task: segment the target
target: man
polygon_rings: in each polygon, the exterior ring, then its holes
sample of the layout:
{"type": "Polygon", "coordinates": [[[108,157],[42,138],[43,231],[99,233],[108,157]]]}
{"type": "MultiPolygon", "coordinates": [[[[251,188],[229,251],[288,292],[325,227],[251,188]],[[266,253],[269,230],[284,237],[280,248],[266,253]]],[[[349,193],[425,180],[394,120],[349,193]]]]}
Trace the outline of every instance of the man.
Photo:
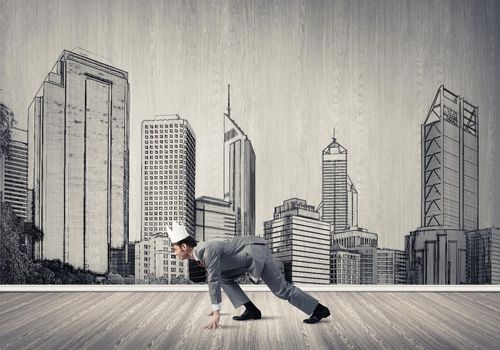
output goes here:
{"type": "Polygon", "coordinates": [[[172,230],[168,229],[168,234],[174,249],[175,254],[178,258],[194,260],[207,271],[207,281],[212,305],[211,320],[204,328],[218,328],[220,318],[221,288],[223,289],[234,307],[237,308],[244,304],[246,309],[241,316],[233,316],[233,320],[242,321],[261,318],[261,312],[250,300],[235,281],[236,278],[247,272],[255,279],[261,278],[275,295],[280,298],[286,300],[294,306],[311,316],[303,321],[307,323],[316,323],[330,315],[329,309],[321,304],[315,299],[284,279],[284,277],[274,261],[265,240],[254,236],[237,237],[230,241],[209,241],[198,244],[187,232],[184,227],[174,222],[172,230]]]}

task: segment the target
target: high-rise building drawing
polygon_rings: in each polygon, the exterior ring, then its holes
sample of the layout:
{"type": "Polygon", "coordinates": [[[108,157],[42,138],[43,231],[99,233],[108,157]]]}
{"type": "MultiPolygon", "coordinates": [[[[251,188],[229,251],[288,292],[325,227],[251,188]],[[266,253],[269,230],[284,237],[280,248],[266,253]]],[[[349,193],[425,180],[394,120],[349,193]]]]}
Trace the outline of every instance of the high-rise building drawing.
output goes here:
{"type": "Polygon", "coordinates": [[[422,150],[422,218],[421,223],[422,227],[436,227],[444,229],[466,230],[474,230],[478,229],[479,187],[479,150],[478,107],[471,104],[462,97],[453,93],[441,86],[436,95],[424,124],[421,127],[422,140],[421,144],[422,150]]]}
{"type": "Polygon", "coordinates": [[[308,205],[305,200],[293,198],[284,201],[283,205],[274,208],[274,219],[264,223],[264,238],[269,242],[269,246],[275,259],[282,262],[284,266],[285,277],[288,281],[296,283],[330,284],[330,251],[331,237],[330,232],[331,224],[319,220],[319,214],[315,210],[314,206],[308,205]]]}
{"type": "Polygon", "coordinates": [[[378,267],[377,266],[378,274],[378,284],[406,284],[406,261],[405,252],[400,250],[391,249],[385,248],[379,248],[377,252],[378,256],[377,255],[378,267]]]}
{"type": "Polygon", "coordinates": [[[196,240],[201,241],[206,241],[214,239],[219,240],[232,240],[235,236],[235,216],[230,203],[220,199],[206,196],[201,197],[196,199],[196,224],[195,228],[196,232],[196,240]]]}
{"type": "Polygon", "coordinates": [[[337,140],[334,136],[332,142],[322,151],[322,220],[331,224],[333,228],[332,233],[338,233],[343,232],[352,227],[357,227],[358,223],[358,194],[354,185],[347,172],[347,150],[337,142],[337,140]]]}
{"type": "Polygon", "coordinates": [[[433,101],[427,117],[421,127],[422,166],[421,173],[421,227],[406,236],[408,283],[437,284],[457,284],[466,282],[466,240],[465,231],[478,230],[479,200],[479,144],[478,107],[473,105],[460,96],[453,93],[441,85],[433,101]]]}
{"type": "Polygon", "coordinates": [[[224,115],[224,187],[224,200],[230,202],[235,214],[236,224],[236,236],[255,235],[255,167],[256,159],[252,144],[248,137],[244,132],[231,117],[229,98],[228,99],[228,111],[224,115]]]}
{"type": "Polygon", "coordinates": [[[167,234],[166,226],[171,227],[173,220],[184,225],[191,236],[195,237],[195,156],[196,144],[194,132],[187,121],[176,116],[157,116],[153,119],[142,121],[142,239],[146,240],[158,234],[167,234]]]}
{"type": "Polygon", "coordinates": [[[188,262],[177,259],[173,251],[170,240],[166,234],[150,235],[147,241],[145,240],[135,243],[135,279],[149,283],[162,283],[170,284],[173,277],[180,276],[188,278],[188,262]]]}
{"type": "Polygon", "coordinates": [[[14,213],[19,217],[26,220],[27,216],[27,188],[28,158],[27,131],[12,127],[11,130],[10,157],[4,155],[0,155],[0,200],[10,204],[14,213]]]}
{"type": "Polygon", "coordinates": [[[467,232],[467,258],[466,279],[468,284],[500,284],[500,228],[489,228],[485,229],[467,232]]]}
{"type": "Polygon", "coordinates": [[[129,88],[128,73],[79,53],[64,50],[52,70],[48,74],[29,107],[28,135],[28,219],[43,231],[41,252],[44,259],[59,259],[76,267],[103,274],[109,271],[110,250],[124,250],[128,239],[128,201],[129,181],[128,170],[129,148],[129,88]]]}
{"type": "Polygon", "coordinates": [[[365,229],[356,227],[340,233],[333,234],[332,243],[333,245],[338,244],[346,249],[346,250],[360,255],[360,284],[377,284],[378,278],[378,257],[377,253],[378,239],[378,234],[369,232],[365,229]]]}
{"type": "Polygon", "coordinates": [[[331,263],[330,284],[360,284],[361,270],[360,263],[361,255],[350,251],[338,244],[333,244],[331,256],[331,263]]]}

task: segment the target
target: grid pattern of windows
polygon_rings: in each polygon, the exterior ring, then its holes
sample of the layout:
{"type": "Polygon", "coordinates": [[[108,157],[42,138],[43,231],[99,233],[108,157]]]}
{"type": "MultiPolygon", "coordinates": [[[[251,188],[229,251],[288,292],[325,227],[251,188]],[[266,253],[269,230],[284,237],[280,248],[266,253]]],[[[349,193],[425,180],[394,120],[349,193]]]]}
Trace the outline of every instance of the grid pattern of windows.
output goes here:
{"type": "Polygon", "coordinates": [[[361,255],[345,251],[336,251],[332,253],[331,283],[336,284],[360,284],[360,256],[361,255]]]}
{"type": "MultiPolygon", "coordinates": [[[[269,242],[269,246],[275,259],[282,262],[284,266],[285,279],[291,282],[296,283],[330,284],[330,224],[310,217],[310,215],[296,215],[296,210],[283,211],[276,207],[275,212],[280,212],[280,217],[264,223],[264,238],[269,242]]],[[[289,201],[296,201],[304,204],[303,208],[307,208],[305,201],[298,199],[293,199],[289,201]]],[[[314,213],[314,207],[310,206],[311,213],[314,213]]],[[[285,201],[285,206],[288,201],[285,201]]]]}
{"type": "Polygon", "coordinates": [[[27,184],[28,162],[28,156],[27,143],[15,141],[13,140],[10,145],[10,158],[2,156],[0,158],[0,181],[3,181],[0,185],[0,199],[10,204],[15,214],[21,218],[26,219],[27,213],[27,184]]]}
{"type": "Polygon", "coordinates": [[[193,131],[185,119],[176,118],[176,119],[145,120],[142,125],[142,139],[143,143],[142,154],[142,238],[146,240],[159,233],[165,233],[168,226],[174,221],[184,224],[190,234],[194,235],[194,198],[195,176],[195,140],[193,131]]]}
{"type": "Polygon", "coordinates": [[[151,236],[149,240],[136,243],[135,252],[136,271],[135,272],[136,279],[149,283],[171,283],[172,278],[179,276],[183,276],[188,278],[188,263],[176,258],[172,248],[168,237],[164,235],[158,235],[156,236],[151,236]]]}

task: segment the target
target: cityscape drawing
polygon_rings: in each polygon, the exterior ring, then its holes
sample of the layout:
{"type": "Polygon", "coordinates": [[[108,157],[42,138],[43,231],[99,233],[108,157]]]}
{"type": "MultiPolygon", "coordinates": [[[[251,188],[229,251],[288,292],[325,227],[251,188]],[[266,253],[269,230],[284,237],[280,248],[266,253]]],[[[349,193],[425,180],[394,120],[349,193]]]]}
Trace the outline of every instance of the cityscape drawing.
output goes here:
{"type": "MultiPolygon", "coordinates": [[[[386,205],[378,189],[369,186],[371,169],[361,161],[356,142],[369,143],[369,157],[392,157],[381,153],[375,140],[359,140],[353,136],[360,125],[338,112],[338,100],[332,101],[331,116],[326,118],[333,133],[323,132],[315,125],[314,159],[302,154],[313,144],[295,144],[303,136],[284,137],[279,131],[283,124],[272,130],[259,127],[259,116],[239,114],[233,106],[262,103],[241,93],[243,88],[229,80],[218,82],[219,90],[213,92],[213,98],[220,101],[217,112],[203,116],[203,123],[193,121],[182,105],[191,103],[189,92],[179,105],[179,109],[132,117],[131,106],[137,99],[146,98],[130,80],[141,72],[111,63],[117,59],[112,54],[65,47],[61,51],[44,53],[52,57],[52,69],[34,58],[30,63],[46,70],[25,110],[13,112],[0,94],[1,140],[0,158],[1,254],[0,284],[188,284],[205,282],[204,270],[192,262],[183,262],[174,255],[166,230],[174,221],[181,223],[196,240],[230,240],[237,236],[258,235],[266,239],[287,280],[294,283],[355,285],[360,284],[500,284],[500,229],[497,222],[481,220],[481,197],[487,194],[486,186],[498,192],[493,174],[498,174],[499,159],[490,143],[488,156],[483,151],[482,137],[498,144],[494,130],[488,130],[481,120],[495,117],[482,115],[483,106],[470,93],[475,86],[432,79],[432,89],[414,103],[410,134],[420,135],[420,139],[408,139],[409,148],[400,148],[396,140],[389,148],[401,157],[419,160],[420,183],[412,184],[421,194],[402,200],[414,204],[406,209],[420,207],[420,220],[392,240],[368,219],[365,198],[380,198],[380,208],[386,205]],[[263,161],[271,153],[287,159],[300,169],[294,172],[263,161]],[[288,194],[276,202],[267,199],[277,183],[287,183],[288,194]],[[297,174],[313,184],[319,191],[306,193],[295,178],[297,174]],[[206,178],[217,184],[208,192],[198,190],[199,182],[206,178]],[[199,141],[207,134],[216,134],[216,145],[199,141]],[[220,161],[200,163],[200,152],[220,161]],[[263,218],[258,204],[265,200],[267,212],[263,218]],[[399,154],[411,148],[415,154],[399,154]],[[489,162],[486,173],[483,163],[487,158],[489,162]]],[[[300,124],[294,132],[308,134],[307,116],[303,113],[302,120],[291,118],[289,127],[300,124]]],[[[404,174],[404,165],[394,164],[398,171],[387,169],[385,177],[404,174]]],[[[396,198],[400,196],[387,186],[383,191],[396,198]]],[[[395,214],[386,226],[396,225],[398,218],[395,214]]],[[[11,64],[3,57],[3,73],[11,64]]],[[[313,105],[318,97],[313,93],[308,97],[313,105]]],[[[388,136],[400,133],[388,126],[388,136]]],[[[241,276],[240,283],[250,283],[248,276],[241,276]]],[[[159,70],[162,63],[147,62],[159,70]]],[[[402,103],[396,94],[391,103],[402,103]]],[[[498,208],[487,208],[492,213],[498,213],[498,208]]],[[[481,101],[493,104],[493,98],[481,101]]]]}

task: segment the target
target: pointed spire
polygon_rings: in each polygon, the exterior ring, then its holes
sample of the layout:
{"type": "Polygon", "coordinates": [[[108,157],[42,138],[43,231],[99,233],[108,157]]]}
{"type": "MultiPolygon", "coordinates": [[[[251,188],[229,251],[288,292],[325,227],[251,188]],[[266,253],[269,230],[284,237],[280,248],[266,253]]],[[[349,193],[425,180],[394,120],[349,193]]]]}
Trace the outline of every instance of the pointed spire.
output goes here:
{"type": "Polygon", "coordinates": [[[335,132],[335,128],[333,128],[333,135],[332,139],[335,143],[336,141],[335,132]]]}

